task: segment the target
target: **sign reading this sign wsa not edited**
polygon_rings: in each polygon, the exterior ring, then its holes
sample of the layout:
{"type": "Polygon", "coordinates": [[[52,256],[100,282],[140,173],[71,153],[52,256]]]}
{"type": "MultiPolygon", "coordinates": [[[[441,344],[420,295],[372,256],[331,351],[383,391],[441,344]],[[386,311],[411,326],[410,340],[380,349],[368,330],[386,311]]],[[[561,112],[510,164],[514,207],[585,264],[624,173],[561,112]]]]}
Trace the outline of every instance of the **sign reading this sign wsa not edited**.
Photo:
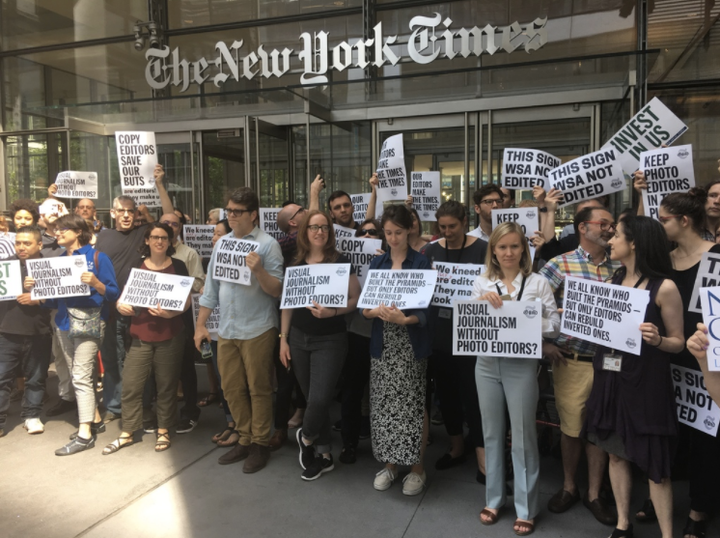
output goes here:
{"type": "Polygon", "coordinates": [[[620,191],[626,189],[626,180],[614,149],[602,149],[563,164],[549,172],[549,180],[550,186],[563,192],[563,202],[558,206],[562,207],[590,199],[620,191]]]}
{"type": "Polygon", "coordinates": [[[127,283],[118,301],[120,303],[143,308],[155,308],[159,305],[163,310],[183,311],[194,280],[194,277],[170,274],[133,268],[130,273],[127,283]]]}
{"type": "Polygon", "coordinates": [[[506,222],[515,222],[522,228],[523,232],[527,238],[532,238],[540,228],[539,221],[539,209],[536,207],[528,207],[524,208],[492,209],[491,214],[493,231],[499,224],[506,222]]]}
{"type": "Polygon", "coordinates": [[[249,286],[251,283],[251,271],[246,264],[246,256],[259,248],[260,244],[256,242],[228,237],[222,237],[216,245],[217,247],[214,253],[213,264],[212,277],[218,280],[249,286]]]}
{"type": "Polygon", "coordinates": [[[46,299],[54,299],[58,298],[90,295],[90,289],[88,285],[81,282],[81,277],[83,273],[88,271],[87,260],[82,254],[75,256],[65,256],[26,261],[27,275],[35,280],[35,284],[31,292],[31,300],[46,299]]]}
{"type": "Polygon", "coordinates": [[[350,272],[350,264],[327,264],[323,263],[286,268],[283,289],[280,304],[280,309],[293,309],[313,306],[313,302],[325,307],[342,308],[347,306],[350,272]]]}
{"type": "Polygon", "coordinates": [[[358,308],[372,309],[382,304],[389,306],[395,305],[398,309],[428,308],[431,302],[437,278],[437,271],[433,270],[409,269],[411,270],[370,270],[361,294],[358,304],[358,308]]]}
{"type": "Polygon", "coordinates": [[[642,153],[640,157],[640,163],[647,182],[647,188],[642,191],[644,210],[646,216],[657,219],[662,201],[668,194],[679,192],[686,192],[695,186],[695,182],[692,152],[692,144],[667,148],[662,148],[642,153]]]}
{"type": "Polygon", "coordinates": [[[158,163],[156,142],[154,132],[119,132],[115,132],[121,186],[123,194],[133,197],[137,205],[145,205],[149,208],[161,207],[160,199],[155,186],[154,169],[158,163]]]}
{"type": "Polygon", "coordinates": [[[98,178],[96,172],[69,171],[59,172],[54,182],[58,189],[55,195],[59,198],[77,198],[98,199],[98,178]]]}
{"type": "Polygon", "coordinates": [[[413,198],[413,206],[418,212],[422,221],[436,221],[435,214],[439,207],[441,202],[441,196],[440,173],[436,171],[429,171],[425,172],[411,172],[411,194],[413,198]]]}
{"type": "Polygon", "coordinates": [[[671,371],[675,392],[676,408],[679,422],[712,436],[716,436],[720,422],[720,410],[707,391],[705,386],[703,373],[672,364],[671,371]]]}
{"type": "Polygon", "coordinates": [[[20,295],[24,293],[20,261],[19,259],[0,262],[0,301],[14,300],[20,295]]]}
{"type": "Polygon", "coordinates": [[[505,148],[503,154],[503,162],[501,178],[501,186],[508,189],[531,190],[534,186],[539,186],[547,190],[547,180],[549,171],[560,166],[561,160],[551,154],[538,150],[519,148],[505,148]]]}
{"type": "Polygon", "coordinates": [[[711,288],[700,288],[699,292],[702,305],[702,310],[703,322],[706,326],[708,330],[707,336],[709,343],[707,350],[707,362],[709,371],[720,371],[720,287],[713,287],[711,288]]]}

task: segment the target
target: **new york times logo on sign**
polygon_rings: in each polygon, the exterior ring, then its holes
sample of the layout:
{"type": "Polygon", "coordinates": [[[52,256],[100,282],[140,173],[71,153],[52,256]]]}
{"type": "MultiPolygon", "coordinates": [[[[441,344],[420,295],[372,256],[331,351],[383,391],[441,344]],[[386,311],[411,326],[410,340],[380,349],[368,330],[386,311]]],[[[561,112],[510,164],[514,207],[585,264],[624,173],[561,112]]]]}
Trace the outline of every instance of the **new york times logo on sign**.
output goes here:
{"type": "Polygon", "coordinates": [[[677,156],[682,159],[684,159],[688,157],[689,156],[689,152],[685,149],[682,149],[678,151],[677,156]]]}
{"type": "Polygon", "coordinates": [[[79,258],[74,261],[74,265],[79,268],[83,266],[83,261],[82,259],[78,257],[79,258]]]}
{"type": "Polygon", "coordinates": [[[715,421],[713,417],[707,416],[703,422],[703,423],[708,430],[713,430],[715,426],[715,421]]]}
{"type": "Polygon", "coordinates": [[[630,349],[634,349],[635,348],[637,344],[635,340],[631,338],[629,338],[626,340],[626,344],[630,349]]]}
{"type": "Polygon", "coordinates": [[[190,285],[191,283],[192,282],[188,279],[183,279],[185,280],[182,280],[180,284],[181,284],[182,287],[186,287],[190,285]]]}
{"type": "Polygon", "coordinates": [[[336,274],[339,276],[343,276],[347,273],[347,269],[345,267],[341,267],[337,269],[336,274]]]}
{"type": "Polygon", "coordinates": [[[536,307],[527,306],[523,312],[524,315],[529,318],[532,319],[538,315],[538,311],[536,307]]]}

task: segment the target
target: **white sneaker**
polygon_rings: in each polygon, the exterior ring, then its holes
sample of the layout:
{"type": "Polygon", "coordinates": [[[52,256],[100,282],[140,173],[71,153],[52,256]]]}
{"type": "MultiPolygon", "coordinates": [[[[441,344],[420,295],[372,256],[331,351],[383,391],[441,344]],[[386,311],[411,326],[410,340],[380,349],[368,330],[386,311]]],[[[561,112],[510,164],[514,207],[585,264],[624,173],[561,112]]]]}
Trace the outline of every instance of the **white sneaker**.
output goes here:
{"type": "Polygon", "coordinates": [[[373,485],[374,489],[380,491],[384,491],[390,488],[396,478],[396,474],[389,468],[386,467],[376,474],[373,485]]]}
{"type": "Polygon", "coordinates": [[[425,486],[426,478],[426,473],[424,472],[420,475],[414,472],[410,472],[403,480],[403,489],[402,491],[404,495],[412,496],[420,494],[423,490],[425,486]]]}
{"type": "Polygon", "coordinates": [[[24,427],[28,432],[30,434],[39,434],[44,432],[44,425],[39,418],[30,418],[25,420],[24,427]]]}

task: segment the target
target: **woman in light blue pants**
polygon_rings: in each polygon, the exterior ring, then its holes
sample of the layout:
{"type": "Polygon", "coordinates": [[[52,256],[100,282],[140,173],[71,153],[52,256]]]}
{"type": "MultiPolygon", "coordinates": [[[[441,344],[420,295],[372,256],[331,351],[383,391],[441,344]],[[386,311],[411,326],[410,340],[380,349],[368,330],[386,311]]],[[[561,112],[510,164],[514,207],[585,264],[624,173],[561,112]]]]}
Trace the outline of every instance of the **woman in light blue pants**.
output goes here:
{"type": "MultiPolygon", "coordinates": [[[[530,358],[495,357],[479,356],[476,365],[476,380],[485,441],[487,478],[486,489],[486,507],[481,511],[480,520],[483,525],[491,525],[497,522],[500,510],[506,502],[504,445],[506,437],[505,408],[506,403],[509,412],[512,435],[512,457],[514,473],[514,501],[517,517],[512,530],[519,536],[526,536],[534,532],[534,519],[539,510],[539,458],[535,420],[538,400],[537,362],[530,358]]],[[[489,302],[494,309],[501,309],[504,301],[532,301],[542,313],[542,337],[556,337],[559,331],[560,321],[555,300],[545,277],[532,273],[532,262],[527,242],[520,226],[515,223],[503,223],[494,230],[490,238],[486,259],[486,272],[476,279],[472,297],[489,302]]]]}

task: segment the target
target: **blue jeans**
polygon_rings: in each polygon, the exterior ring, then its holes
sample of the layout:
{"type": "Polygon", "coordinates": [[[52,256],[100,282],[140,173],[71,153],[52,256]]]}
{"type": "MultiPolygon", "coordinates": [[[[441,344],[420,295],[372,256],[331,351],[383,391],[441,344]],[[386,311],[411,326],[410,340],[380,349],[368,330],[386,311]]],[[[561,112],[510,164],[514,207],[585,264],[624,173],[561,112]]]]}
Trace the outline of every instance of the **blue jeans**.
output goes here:
{"type": "Polygon", "coordinates": [[[103,400],[106,409],[117,415],[121,415],[122,383],[122,373],[126,353],[125,349],[126,339],[130,337],[127,331],[132,318],[115,314],[115,319],[111,318],[106,325],[104,337],[101,348],[101,355],[104,369],[103,384],[103,400]]]}
{"type": "Polygon", "coordinates": [[[39,418],[41,413],[45,391],[45,383],[51,355],[52,341],[51,335],[37,335],[31,336],[13,335],[0,333],[0,427],[4,426],[10,403],[10,393],[14,385],[18,366],[26,380],[21,414],[21,418],[39,418]]]}

